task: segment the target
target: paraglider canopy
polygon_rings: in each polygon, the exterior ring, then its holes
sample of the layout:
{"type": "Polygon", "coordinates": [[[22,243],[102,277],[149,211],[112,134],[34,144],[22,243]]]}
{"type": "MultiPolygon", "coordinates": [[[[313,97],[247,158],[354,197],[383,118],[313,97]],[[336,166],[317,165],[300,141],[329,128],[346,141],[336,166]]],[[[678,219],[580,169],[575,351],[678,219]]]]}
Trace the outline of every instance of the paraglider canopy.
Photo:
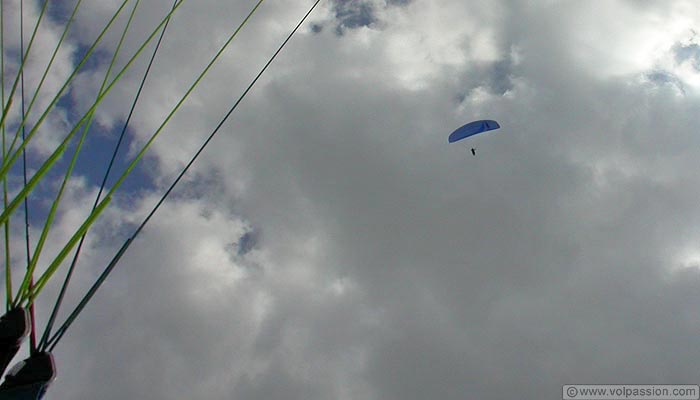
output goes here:
{"type": "Polygon", "coordinates": [[[477,120],[469,123],[459,128],[450,134],[448,140],[449,144],[477,134],[491,130],[494,130],[500,128],[500,126],[496,121],[492,120],[477,120]]]}

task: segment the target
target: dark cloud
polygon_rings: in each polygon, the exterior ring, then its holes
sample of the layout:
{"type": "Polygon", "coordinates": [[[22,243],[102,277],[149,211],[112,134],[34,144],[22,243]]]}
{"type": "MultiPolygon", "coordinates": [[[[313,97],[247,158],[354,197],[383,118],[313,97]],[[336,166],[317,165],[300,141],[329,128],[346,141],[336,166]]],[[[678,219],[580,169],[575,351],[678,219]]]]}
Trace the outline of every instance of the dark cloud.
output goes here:
{"type": "Polygon", "coordinates": [[[685,45],[678,44],[674,47],[675,61],[679,64],[689,62],[695,70],[700,71],[700,45],[693,43],[685,45]]]}
{"type": "Polygon", "coordinates": [[[678,89],[681,93],[685,94],[684,84],[683,84],[682,80],[675,75],[673,73],[661,70],[657,70],[646,74],[646,78],[651,82],[655,84],[660,86],[669,85],[678,89]]]}
{"type": "Polygon", "coordinates": [[[347,0],[347,1],[334,2],[334,7],[335,17],[337,21],[336,28],[336,32],[338,35],[342,35],[346,29],[355,29],[363,27],[370,27],[378,21],[374,13],[374,7],[372,3],[364,0],[347,0]]]}
{"type": "Polygon", "coordinates": [[[238,248],[237,253],[239,256],[243,256],[250,252],[257,246],[259,239],[259,234],[257,230],[248,231],[241,236],[238,242],[238,248]]]}
{"type": "MultiPolygon", "coordinates": [[[[334,2],[333,6],[336,22],[336,34],[342,36],[347,29],[356,29],[364,27],[374,28],[379,21],[375,3],[367,0],[342,0],[334,2]]],[[[412,3],[412,0],[388,0],[384,7],[391,7],[395,6],[402,7],[412,3]]]]}
{"type": "Polygon", "coordinates": [[[313,33],[318,33],[322,32],[323,28],[323,25],[321,24],[312,24],[311,28],[313,33]]]}

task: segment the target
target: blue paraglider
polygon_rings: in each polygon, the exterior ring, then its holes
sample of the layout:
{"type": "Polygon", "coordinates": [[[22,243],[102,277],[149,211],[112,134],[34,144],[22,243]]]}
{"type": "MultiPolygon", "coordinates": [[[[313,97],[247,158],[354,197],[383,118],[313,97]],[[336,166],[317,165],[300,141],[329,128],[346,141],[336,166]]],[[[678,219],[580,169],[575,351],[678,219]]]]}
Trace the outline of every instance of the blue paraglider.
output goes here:
{"type": "Polygon", "coordinates": [[[492,120],[477,120],[469,123],[459,128],[453,132],[449,135],[448,142],[451,143],[464,139],[468,137],[482,133],[487,131],[494,130],[500,128],[500,126],[496,121],[492,120]]]}

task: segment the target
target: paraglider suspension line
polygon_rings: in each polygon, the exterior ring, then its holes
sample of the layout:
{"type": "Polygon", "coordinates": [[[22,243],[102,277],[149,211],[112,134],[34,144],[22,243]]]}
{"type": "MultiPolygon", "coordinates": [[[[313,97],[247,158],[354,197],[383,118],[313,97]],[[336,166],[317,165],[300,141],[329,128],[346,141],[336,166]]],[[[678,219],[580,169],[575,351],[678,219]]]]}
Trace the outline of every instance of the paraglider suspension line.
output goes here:
{"type": "MultiPolygon", "coordinates": [[[[104,174],[99,190],[92,208],[93,212],[97,207],[105,188],[124,138],[131,119],[152,67],[159,50],[171,18],[168,18],[164,25],[141,81],[127,117],[124,123],[107,168],[104,174]]],[[[87,234],[86,232],[81,238],[78,244],[70,266],[54,306],[52,312],[41,339],[39,346],[44,352],[49,344],[49,337],[69,284],[75,268],[87,234]]],[[[173,4],[172,9],[174,10],[179,0],[175,0],[173,4]]]]}
{"type": "MultiPolygon", "coordinates": [[[[31,261],[30,226],[29,222],[30,216],[30,212],[28,198],[24,198],[24,218],[25,238],[27,266],[29,266],[31,261]]],[[[31,356],[35,354],[37,350],[35,323],[35,309],[33,304],[30,304],[29,310],[31,326],[30,335],[30,350],[31,356]]],[[[24,60],[24,19],[23,6],[24,0],[20,1],[20,58],[24,60]]],[[[22,70],[20,74],[21,111],[23,120],[26,117],[24,71],[22,70]]],[[[22,155],[23,184],[26,188],[28,182],[27,173],[27,161],[26,148],[22,148],[22,155]]],[[[22,139],[26,140],[26,125],[22,125],[22,139]]],[[[33,285],[33,278],[29,284],[30,290],[33,285]]]]}
{"type": "Polygon", "coordinates": [[[107,277],[111,272],[130,245],[143,229],[197,159],[214,137],[215,137],[231,115],[246,96],[252,89],[259,79],[291,39],[320,2],[322,0],[316,0],[314,3],[279,47],[261,69],[245,90],[227,112],[197,151],[159,200],[157,203],[130,237],[128,238],[90,289],[66,320],[57,330],[55,334],[41,347],[51,352],[80,313],[107,277]]]}

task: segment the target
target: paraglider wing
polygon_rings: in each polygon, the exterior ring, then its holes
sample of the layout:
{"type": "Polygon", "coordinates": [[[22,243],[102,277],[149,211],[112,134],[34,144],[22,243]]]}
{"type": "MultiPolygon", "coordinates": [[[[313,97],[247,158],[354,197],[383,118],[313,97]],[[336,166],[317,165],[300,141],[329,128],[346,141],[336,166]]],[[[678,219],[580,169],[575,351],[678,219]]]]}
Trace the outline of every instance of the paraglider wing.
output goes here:
{"type": "Polygon", "coordinates": [[[491,130],[494,130],[500,128],[500,126],[496,121],[492,120],[477,120],[469,123],[459,128],[450,134],[448,140],[449,144],[477,134],[491,130]]]}

